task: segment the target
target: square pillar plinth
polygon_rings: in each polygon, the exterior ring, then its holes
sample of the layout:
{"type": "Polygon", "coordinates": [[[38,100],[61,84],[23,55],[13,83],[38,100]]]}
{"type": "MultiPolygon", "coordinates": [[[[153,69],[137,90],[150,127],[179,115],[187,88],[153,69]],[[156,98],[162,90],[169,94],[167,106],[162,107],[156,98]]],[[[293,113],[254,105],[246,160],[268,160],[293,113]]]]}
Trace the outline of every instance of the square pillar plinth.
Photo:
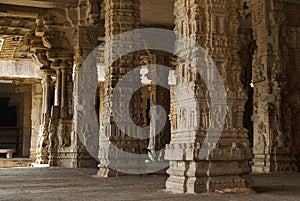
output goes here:
{"type": "Polygon", "coordinates": [[[249,176],[251,169],[248,165],[248,158],[251,158],[251,153],[249,148],[243,148],[215,149],[209,157],[203,160],[197,159],[197,156],[200,150],[191,148],[188,150],[170,148],[170,145],[166,152],[166,158],[171,161],[170,166],[167,172],[170,175],[166,183],[166,190],[176,193],[201,193],[214,192],[217,190],[243,188],[251,188],[252,181],[249,176]],[[178,153],[184,153],[181,159],[178,157],[178,153]]]}

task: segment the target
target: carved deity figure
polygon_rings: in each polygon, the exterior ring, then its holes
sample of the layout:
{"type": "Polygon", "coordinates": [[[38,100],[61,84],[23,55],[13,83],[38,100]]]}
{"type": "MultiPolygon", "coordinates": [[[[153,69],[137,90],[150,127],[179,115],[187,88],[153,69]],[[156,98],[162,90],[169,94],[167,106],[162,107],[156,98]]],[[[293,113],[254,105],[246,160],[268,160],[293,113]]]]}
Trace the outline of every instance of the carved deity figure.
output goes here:
{"type": "Polygon", "coordinates": [[[265,153],[266,143],[265,132],[266,134],[266,127],[264,123],[262,122],[258,125],[257,138],[257,143],[255,145],[255,149],[260,151],[261,153],[265,153]]]}
{"type": "Polygon", "coordinates": [[[265,80],[264,73],[264,65],[262,64],[260,58],[255,66],[255,70],[254,68],[255,74],[254,81],[257,82],[259,82],[265,80]]]}

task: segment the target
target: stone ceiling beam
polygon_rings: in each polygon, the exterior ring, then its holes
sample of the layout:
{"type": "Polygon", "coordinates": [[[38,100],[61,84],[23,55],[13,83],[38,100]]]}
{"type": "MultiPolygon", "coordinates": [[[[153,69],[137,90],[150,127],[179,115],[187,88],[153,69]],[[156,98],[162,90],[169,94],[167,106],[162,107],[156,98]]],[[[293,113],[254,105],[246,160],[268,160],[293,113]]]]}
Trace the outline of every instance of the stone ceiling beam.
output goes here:
{"type": "MultiPolygon", "coordinates": [[[[12,5],[2,4],[2,1],[0,0],[0,13],[5,13],[10,16],[12,15],[13,16],[23,17],[36,18],[38,14],[39,15],[43,15],[46,14],[47,9],[43,8],[29,7],[29,6],[27,7],[15,5],[12,5]]],[[[16,2],[12,1],[10,2],[16,4],[14,3],[16,2]]]]}
{"type": "MultiPolygon", "coordinates": [[[[12,31],[15,29],[21,29],[19,30],[30,31],[31,29],[32,28],[27,28],[19,26],[4,26],[0,25],[0,29],[12,29],[12,31]]],[[[16,35],[15,32],[14,35],[16,35]]]]}
{"type": "Polygon", "coordinates": [[[15,1],[7,0],[0,0],[0,3],[11,5],[15,5],[27,7],[31,7],[46,8],[60,8],[65,6],[66,4],[73,3],[77,2],[77,0],[63,0],[65,1],[57,0],[45,0],[47,1],[41,0],[13,0],[15,1]]]}

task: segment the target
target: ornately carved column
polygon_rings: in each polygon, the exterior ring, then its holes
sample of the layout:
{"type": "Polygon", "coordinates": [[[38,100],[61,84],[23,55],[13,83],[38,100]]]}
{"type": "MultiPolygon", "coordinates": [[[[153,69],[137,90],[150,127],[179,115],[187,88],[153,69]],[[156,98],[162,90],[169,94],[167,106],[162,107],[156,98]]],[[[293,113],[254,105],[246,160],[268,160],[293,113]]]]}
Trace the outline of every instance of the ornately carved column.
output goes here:
{"type": "MultiPolygon", "coordinates": [[[[48,49],[47,59],[51,61],[51,69],[55,70],[56,74],[55,97],[55,104],[51,111],[51,115],[49,127],[49,151],[50,153],[49,160],[50,165],[58,165],[68,167],[72,167],[71,133],[72,131],[72,98],[73,84],[72,77],[73,55],[73,50],[70,41],[65,32],[58,30],[54,27],[48,26],[45,25],[43,36],[43,43],[48,49]]],[[[65,30],[66,32],[69,30],[65,30]]]]}
{"type": "Polygon", "coordinates": [[[284,127],[283,123],[285,118],[282,114],[283,108],[283,103],[282,99],[286,83],[286,68],[285,59],[283,55],[285,37],[285,26],[286,20],[285,3],[279,0],[249,1],[252,13],[254,36],[258,47],[254,55],[253,68],[254,98],[254,112],[253,116],[254,126],[254,146],[253,150],[254,156],[254,161],[253,172],[263,173],[274,172],[289,171],[294,169],[291,144],[290,138],[289,134],[284,132],[284,127]]]}
{"type": "MultiPolygon", "coordinates": [[[[94,104],[87,102],[88,97],[92,97],[96,94],[91,93],[91,88],[96,87],[97,83],[91,83],[92,82],[91,76],[94,76],[93,72],[85,71],[82,68],[83,63],[89,55],[98,45],[98,37],[104,37],[103,28],[104,30],[103,20],[100,19],[101,5],[102,1],[92,0],[85,1],[80,1],[69,4],[66,9],[67,17],[75,31],[74,44],[75,55],[74,56],[74,63],[75,67],[74,72],[73,111],[74,111],[73,118],[73,129],[71,137],[72,145],[72,167],[96,167],[96,161],[91,154],[87,151],[94,152],[91,149],[87,150],[86,147],[90,140],[95,141],[93,137],[98,134],[99,130],[94,128],[97,126],[90,126],[82,124],[82,122],[86,116],[92,117],[87,111],[87,109],[82,107],[83,104],[94,104]]],[[[96,72],[96,60],[93,64],[89,63],[88,65],[93,65],[96,72]]],[[[92,143],[99,145],[98,141],[92,143]]],[[[93,145],[93,149],[97,149],[97,147],[93,145]]],[[[88,68],[89,66],[84,66],[88,68]]]]}
{"type": "Polygon", "coordinates": [[[34,38],[31,45],[31,49],[33,50],[33,59],[40,68],[42,73],[42,82],[41,80],[42,88],[42,107],[39,131],[37,142],[36,157],[36,164],[48,164],[48,158],[49,154],[48,150],[49,142],[48,138],[49,136],[49,131],[48,129],[50,117],[50,110],[51,104],[50,106],[51,92],[51,76],[53,73],[50,67],[51,62],[47,59],[46,54],[48,50],[42,43],[42,38],[38,36],[34,38]]]}
{"type": "MultiPolygon", "coordinates": [[[[210,192],[227,188],[247,188],[250,181],[248,175],[251,171],[248,162],[252,157],[248,139],[247,132],[243,127],[243,115],[246,98],[240,78],[241,68],[239,58],[237,53],[239,49],[238,42],[238,28],[239,24],[237,10],[238,6],[238,1],[229,0],[219,1],[210,0],[206,1],[197,1],[175,0],[175,31],[179,32],[197,41],[212,57],[223,79],[224,85],[227,92],[227,106],[220,104],[211,112],[210,98],[205,85],[201,79],[195,74],[195,67],[186,66],[185,63],[179,62],[176,70],[179,75],[183,75],[185,83],[189,84],[194,92],[199,103],[198,107],[194,104],[192,100],[178,100],[171,98],[173,119],[171,134],[171,141],[166,150],[166,159],[170,161],[170,168],[166,171],[170,175],[166,183],[166,189],[175,192],[201,193],[210,192]],[[222,134],[214,150],[204,159],[199,158],[200,146],[210,146],[203,142],[210,126],[221,130],[222,134]],[[227,113],[224,129],[220,124],[218,117],[224,109],[227,113]],[[184,153],[181,159],[178,160],[178,153],[184,153]],[[212,123],[209,120],[211,114],[214,118],[212,123]]],[[[183,80],[179,80],[178,84],[171,89],[175,97],[181,97],[184,90],[183,80]]],[[[181,54],[194,54],[188,49],[183,49],[184,45],[177,44],[181,54]]],[[[203,63],[199,57],[190,56],[196,66],[203,63]]],[[[210,76],[208,71],[204,76],[210,76]]]]}
{"type": "MultiPolygon", "coordinates": [[[[140,114],[141,102],[140,92],[136,93],[132,98],[131,104],[128,104],[122,102],[112,103],[112,93],[120,77],[134,68],[139,66],[139,57],[136,53],[132,53],[123,58],[120,59],[111,66],[109,72],[106,76],[104,85],[105,89],[105,110],[103,118],[103,125],[105,132],[100,132],[99,151],[99,159],[100,161],[98,175],[102,177],[115,176],[119,174],[116,169],[132,170],[133,169],[139,170],[141,164],[136,164],[134,156],[130,159],[122,157],[123,153],[118,154],[113,150],[118,149],[126,153],[140,153],[145,152],[143,141],[134,138],[120,131],[120,130],[114,121],[111,111],[113,104],[117,104],[125,110],[128,111],[128,105],[129,105],[133,121],[138,125],[143,124],[143,120],[140,114]],[[116,168],[110,169],[109,165],[116,168]]],[[[123,32],[138,28],[140,24],[140,0],[105,0],[105,16],[106,40],[108,40],[112,37],[123,32]]],[[[112,54],[117,54],[117,47],[124,48],[119,46],[118,41],[115,41],[110,47],[106,47],[108,57],[112,58],[112,54]]],[[[118,125],[126,127],[128,132],[136,128],[129,128],[128,123],[128,119],[122,118],[118,125]]],[[[133,37],[127,41],[121,41],[123,45],[125,43],[131,46],[139,39],[133,37]]],[[[130,87],[123,90],[127,92],[121,95],[128,96],[133,96],[132,89],[130,87]]],[[[140,82],[139,77],[138,80],[131,80],[134,82],[140,82]]]]}

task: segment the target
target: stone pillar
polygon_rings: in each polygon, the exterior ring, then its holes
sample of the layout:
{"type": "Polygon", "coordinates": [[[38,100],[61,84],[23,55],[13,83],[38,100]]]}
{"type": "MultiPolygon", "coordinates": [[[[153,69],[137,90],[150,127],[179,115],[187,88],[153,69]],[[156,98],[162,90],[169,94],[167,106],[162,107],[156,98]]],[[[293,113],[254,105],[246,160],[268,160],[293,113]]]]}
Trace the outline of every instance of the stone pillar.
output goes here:
{"type": "Polygon", "coordinates": [[[40,80],[36,81],[32,84],[32,98],[31,117],[31,141],[30,154],[30,158],[36,159],[37,142],[38,140],[39,128],[41,124],[42,106],[42,86],[40,82],[40,80]]]}
{"type": "Polygon", "coordinates": [[[70,117],[69,111],[69,107],[68,102],[69,102],[69,98],[71,98],[70,94],[68,94],[68,82],[72,82],[72,78],[70,81],[70,78],[72,70],[72,66],[70,65],[65,61],[61,63],[63,64],[62,65],[61,72],[62,70],[62,75],[61,80],[62,78],[61,87],[61,118],[66,119],[70,117]]]}
{"type": "Polygon", "coordinates": [[[254,161],[253,172],[263,173],[289,171],[294,169],[291,145],[288,134],[284,132],[282,109],[282,96],[285,90],[286,84],[286,68],[285,59],[283,54],[285,49],[284,42],[286,37],[285,31],[286,20],[285,3],[278,0],[268,0],[260,1],[256,0],[249,2],[252,13],[254,36],[258,47],[255,53],[253,63],[254,102],[254,111],[253,115],[254,127],[254,146],[253,150],[254,156],[254,161]]]}
{"type": "MultiPolygon", "coordinates": [[[[223,0],[225,1],[194,1],[176,0],[174,13],[175,15],[175,31],[192,38],[199,43],[208,53],[213,59],[222,77],[225,88],[227,92],[227,106],[219,104],[212,112],[210,105],[210,98],[205,85],[201,79],[195,73],[195,67],[186,66],[185,63],[179,62],[176,69],[177,73],[183,76],[184,81],[190,86],[195,93],[199,105],[192,104],[191,100],[180,100],[172,98],[171,102],[172,108],[172,118],[171,142],[167,147],[165,158],[170,161],[170,166],[167,172],[170,175],[166,183],[167,190],[182,193],[201,193],[210,192],[227,188],[247,188],[250,181],[248,175],[251,171],[248,162],[252,157],[247,134],[247,130],[243,128],[243,119],[244,105],[246,101],[246,96],[240,78],[241,68],[238,53],[239,49],[238,40],[238,28],[239,24],[237,11],[239,6],[237,1],[223,0]],[[200,146],[211,146],[203,142],[210,126],[223,132],[213,151],[204,159],[199,158],[200,146]],[[218,116],[223,110],[227,110],[227,114],[224,128],[219,125],[218,116]],[[178,153],[184,153],[181,159],[178,159],[178,153]],[[216,118],[210,122],[210,114],[216,118]]],[[[171,89],[175,97],[180,97],[185,89],[183,84],[183,80],[179,80],[177,85],[171,89]]],[[[177,45],[181,54],[194,54],[188,49],[183,49],[185,45],[181,45],[179,40],[177,45]]],[[[196,66],[204,62],[201,58],[191,56],[196,66]]],[[[205,76],[210,76],[208,71],[205,76]]]]}
{"type": "Polygon", "coordinates": [[[49,145],[48,149],[49,153],[49,160],[48,162],[50,166],[55,166],[59,164],[58,161],[58,145],[59,147],[58,140],[58,129],[60,113],[61,97],[61,73],[60,64],[58,61],[54,60],[51,65],[51,68],[55,71],[56,77],[54,93],[54,104],[51,108],[50,116],[49,121],[49,145]]]}
{"type": "MultiPolygon", "coordinates": [[[[48,154],[49,156],[48,148],[49,144],[48,137],[49,135],[48,130],[51,106],[50,104],[51,98],[51,75],[53,75],[53,71],[49,68],[51,63],[47,58],[46,53],[47,55],[48,48],[43,45],[42,37],[41,37],[38,27],[37,27],[35,35],[37,35],[33,39],[31,45],[31,49],[33,52],[33,60],[36,64],[39,68],[40,66],[42,79],[41,83],[42,91],[42,104],[41,102],[42,107],[40,113],[40,119],[38,135],[36,143],[37,143],[36,148],[36,164],[48,164],[48,154]]],[[[32,122],[36,124],[36,121],[32,122]]]]}
{"type": "Polygon", "coordinates": [[[101,81],[98,83],[99,93],[99,103],[100,101],[99,110],[99,121],[100,129],[103,130],[103,118],[105,109],[104,100],[105,92],[104,83],[105,82],[101,81]]]}
{"type": "MultiPolygon", "coordinates": [[[[281,30],[281,31],[285,30],[287,33],[285,40],[281,40],[282,44],[286,41],[286,47],[284,46],[281,48],[283,52],[283,59],[285,59],[285,63],[287,68],[287,79],[288,83],[286,89],[284,89],[283,102],[283,117],[284,133],[289,137],[288,139],[289,143],[293,145],[293,151],[295,155],[296,163],[297,168],[298,166],[298,171],[300,171],[300,115],[300,82],[299,78],[300,72],[299,65],[300,67],[300,24],[289,24],[286,28],[281,30]]],[[[287,22],[293,22],[295,12],[293,15],[288,15],[287,22]]],[[[295,4],[289,4],[288,9],[287,7],[286,12],[290,12],[290,9],[294,9],[295,4]]]]}
{"type": "Polygon", "coordinates": [[[50,165],[58,165],[68,167],[73,167],[69,164],[71,163],[72,151],[70,151],[71,143],[72,121],[72,111],[71,107],[72,97],[72,85],[73,87],[72,78],[72,74],[73,54],[73,50],[68,35],[71,30],[59,30],[55,27],[53,27],[50,21],[45,21],[45,26],[40,34],[42,37],[43,44],[47,49],[47,60],[51,61],[51,66],[50,64],[51,71],[56,71],[55,101],[55,107],[48,106],[47,116],[48,126],[48,133],[50,129],[48,152],[50,152],[50,165]],[[61,111],[57,111],[59,107],[61,111]],[[52,111],[50,116],[51,109],[52,111]]]}
{"type": "MultiPolygon", "coordinates": [[[[54,132],[51,133],[51,141],[53,142],[50,147],[52,151],[51,151],[50,155],[56,155],[59,159],[58,163],[53,163],[59,165],[66,167],[73,167],[72,163],[72,159],[73,155],[71,138],[72,128],[72,115],[71,110],[72,104],[71,106],[72,100],[72,86],[70,89],[69,85],[73,86],[72,77],[72,71],[71,58],[67,59],[61,58],[58,66],[52,68],[55,68],[58,76],[56,81],[60,84],[56,85],[58,93],[57,97],[61,97],[57,101],[61,105],[53,106],[51,114],[51,127],[56,129],[56,133],[54,132]]],[[[54,129],[51,130],[54,131],[54,129]]]]}
{"type": "Polygon", "coordinates": [[[61,101],[61,83],[62,75],[61,70],[59,67],[56,71],[56,77],[55,92],[54,102],[54,106],[60,106],[61,104],[60,105],[61,101]]]}
{"type": "MultiPolygon", "coordinates": [[[[127,158],[122,158],[123,153],[117,154],[114,150],[118,149],[130,153],[137,153],[139,154],[145,152],[143,140],[137,140],[138,136],[135,138],[131,137],[120,131],[114,121],[111,113],[112,105],[114,104],[118,104],[127,111],[129,110],[127,103],[111,103],[113,89],[115,88],[119,78],[131,70],[135,67],[139,66],[139,55],[135,53],[132,53],[114,63],[110,68],[109,72],[111,72],[105,76],[105,99],[104,97],[105,110],[103,120],[104,133],[100,132],[99,149],[99,158],[100,162],[99,167],[98,176],[104,177],[115,176],[123,173],[115,172],[116,168],[121,169],[124,171],[136,169],[138,172],[144,164],[136,164],[139,163],[133,156],[130,160],[127,158]],[[110,169],[108,165],[111,165],[115,169],[110,169]]],[[[105,0],[105,28],[106,34],[105,36],[107,40],[116,35],[139,27],[140,23],[140,0],[105,0]]],[[[139,92],[133,96],[130,104],[129,104],[131,116],[134,122],[138,125],[143,125],[143,119],[141,114],[141,93],[139,92]]],[[[106,48],[108,57],[111,57],[112,53],[116,54],[118,45],[116,41],[112,46],[106,48]]],[[[128,133],[134,128],[129,128],[128,123],[128,119],[123,119],[118,123],[127,128],[128,133]]],[[[121,93],[125,96],[131,96],[133,93],[131,88],[124,88],[127,94],[121,93]]],[[[137,38],[128,38],[128,46],[133,45],[133,41],[137,41],[137,38]]],[[[134,82],[140,82],[139,77],[138,80],[131,80],[134,82]]]]}
{"type": "Polygon", "coordinates": [[[48,162],[48,154],[49,156],[48,147],[48,135],[49,137],[48,129],[50,117],[50,85],[51,79],[49,70],[42,70],[42,77],[43,75],[42,82],[42,93],[43,91],[42,98],[42,117],[39,132],[37,144],[36,159],[36,163],[39,164],[47,164],[48,162]]]}
{"type": "MultiPolygon", "coordinates": [[[[81,71],[81,75],[77,74],[80,72],[83,63],[88,56],[98,45],[98,37],[104,37],[104,24],[100,17],[101,8],[100,1],[94,0],[88,0],[86,1],[81,1],[70,3],[66,9],[67,17],[75,31],[74,44],[74,48],[75,52],[74,59],[75,68],[74,73],[73,99],[74,103],[72,110],[74,111],[73,118],[73,130],[71,135],[72,147],[71,145],[72,153],[72,167],[96,167],[96,161],[86,149],[84,145],[87,142],[82,142],[82,140],[91,139],[90,136],[98,135],[99,130],[93,130],[89,125],[82,125],[83,117],[88,114],[81,115],[83,112],[82,105],[87,103],[88,98],[83,96],[92,96],[96,94],[89,94],[91,89],[90,86],[96,86],[98,83],[91,83],[91,78],[89,72],[81,71]],[[86,139],[80,139],[80,136],[86,139]]],[[[98,141],[93,143],[99,144],[98,141]]],[[[71,89],[71,86],[67,87],[71,89]]],[[[96,70],[96,63],[95,68],[96,70]]]]}

